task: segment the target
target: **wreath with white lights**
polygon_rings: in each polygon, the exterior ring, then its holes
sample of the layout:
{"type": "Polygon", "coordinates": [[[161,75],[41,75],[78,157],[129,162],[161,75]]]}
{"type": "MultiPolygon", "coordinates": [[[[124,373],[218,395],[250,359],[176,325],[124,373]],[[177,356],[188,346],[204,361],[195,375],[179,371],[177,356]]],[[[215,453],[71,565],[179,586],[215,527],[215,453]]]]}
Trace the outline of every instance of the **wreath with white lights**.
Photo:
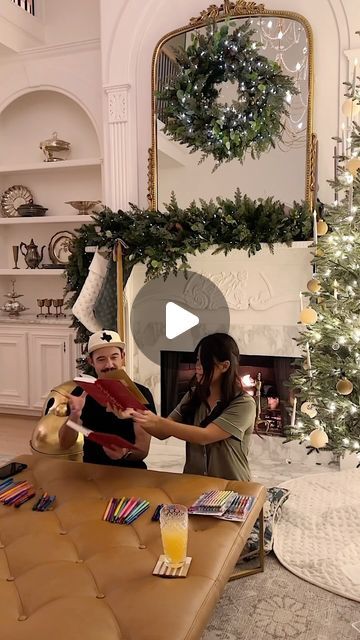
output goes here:
{"type": "Polygon", "coordinates": [[[192,42],[186,49],[176,50],[178,72],[157,95],[162,104],[165,124],[164,131],[174,140],[189,147],[191,153],[202,151],[202,160],[212,154],[217,163],[215,168],[222,163],[236,159],[243,163],[247,150],[253,158],[258,158],[264,152],[275,146],[276,139],[281,139],[284,126],[284,116],[288,115],[288,102],[292,94],[298,93],[291,78],[285,76],[277,63],[259,54],[260,44],[252,40],[254,32],[248,19],[243,25],[231,31],[231,24],[225,24],[219,28],[216,23],[207,26],[204,33],[197,31],[192,35],[192,42]],[[220,104],[221,84],[227,82],[237,85],[237,98],[230,103],[220,104]]]}

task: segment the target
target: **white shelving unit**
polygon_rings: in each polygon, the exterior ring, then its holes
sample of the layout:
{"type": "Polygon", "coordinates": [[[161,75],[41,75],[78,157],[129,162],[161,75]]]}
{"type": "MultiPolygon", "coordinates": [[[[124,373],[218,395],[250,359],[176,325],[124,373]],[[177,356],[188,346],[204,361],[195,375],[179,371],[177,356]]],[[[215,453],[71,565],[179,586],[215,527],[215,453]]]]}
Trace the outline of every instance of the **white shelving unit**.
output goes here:
{"type": "Polygon", "coordinates": [[[14,357],[14,365],[6,381],[7,373],[0,382],[0,411],[25,413],[39,410],[51,386],[69,378],[75,371],[75,350],[73,329],[69,328],[72,318],[68,314],[65,320],[52,319],[52,327],[36,317],[39,310],[37,299],[64,297],[65,269],[27,269],[24,257],[20,250],[21,243],[28,245],[33,239],[43,257],[40,264],[50,264],[49,244],[55,233],[72,232],[84,224],[93,222],[93,215],[79,215],[66,201],[102,201],[102,162],[99,141],[92,122],[84,110],[69,97],[54,91],[42,90],[22,95],[0,113],[0,196],[13,185],[23,185],[30,190],[34,202],[47,208],[46,216],[2,218],[0,210],[0,307],[7,301],[5,296],[11,289],[11,281],[15,279],[15,288],[27,310],[26,316],[18,321],[9,319],[5,312],[0,311],[0,361],[8,361],[12,353],[14,357]],[[58,138],[71,141],[71,149],[68,159],[54,162],[44,162],[44,156],[39,147],[41,141],[50,137],[55,129],[58,133],[58,138]],[[19,246],[18,269],[14,269],[13,246],[19,246]],[[21,380],[16,370],[20,362],[22,374],[21,380]],[[38,381],[36,389],[33,382],[38,381]]]}
{"type": "Polygon", "coordinates": [[[53,224],[65,224],[70,223],[74,225],[79,226],[87,222],[93,222],[92,216],[88,215],[67,215],[60,216],[50,215],[52,216],[32,217],[24,217],[4,218],[0,218],[0,225],[23,225],[30,224],[34,225],[53,224]]]}
{"type": "Polygon", "coordinates": [[[0,276],[9,276],[13,279],[19,276],[31,276],[36,277],[53,276],[57,276],[61,275],[65,273],[65,269],[22,269],[0,269],[0,276]]]}
{"type": "Polygon", "coordinates": [[[76,168],[101,166],[102,162],[102,158],[82,158],[84,159],[66,160],[55,162],[37,162],[25,164],[0,165],[0,174],[8,174],[21,172],[58,171],[76,168]]]}

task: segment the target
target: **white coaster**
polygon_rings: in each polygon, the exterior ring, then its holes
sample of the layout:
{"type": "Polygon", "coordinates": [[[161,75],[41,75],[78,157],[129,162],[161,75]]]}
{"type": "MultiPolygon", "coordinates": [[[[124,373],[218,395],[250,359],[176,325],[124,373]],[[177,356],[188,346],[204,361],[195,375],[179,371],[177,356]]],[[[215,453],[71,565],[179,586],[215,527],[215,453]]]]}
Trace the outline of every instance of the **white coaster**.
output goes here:
{"type": "Polygon", "coordinates": [[[182,567],[176,568],[172,568],[167,565],[165,555],[160,555],[160,556],[153,571],[153,575],[157,575],[161,577],[168,578],[186,578],[191,562],[192,558],[187,556],[182,567]]]}

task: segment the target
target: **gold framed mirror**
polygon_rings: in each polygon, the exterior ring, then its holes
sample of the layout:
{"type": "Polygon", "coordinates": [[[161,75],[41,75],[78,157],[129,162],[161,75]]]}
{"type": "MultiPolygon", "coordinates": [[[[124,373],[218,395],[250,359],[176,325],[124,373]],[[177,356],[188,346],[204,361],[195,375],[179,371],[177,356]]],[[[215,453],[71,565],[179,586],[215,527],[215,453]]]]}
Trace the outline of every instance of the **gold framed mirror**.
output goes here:
{"type": "MultiPolygon", "coordinates": [[[[316,180],[316,137],[313,132],[313,38],[310,23],[302,16],[293,12],[268,9],[262,4],[240,0],[233,2],[227,0],[220,6],[212,5],[197,17],[191,18],[189,23],[163,36],[155,48],[152,63],[152,145],[149,151],[148,182],[148,200],[150,209],[161,209],[163,204],[170,202],[171,192],[175,192],[179,206],[186,206],[193,200],[210,200],[219,196],[232,198],[236,189],[254,199],[272,196],[288,205],[304,200],[312,207],[315,198],[316,180]],[[248,152],[243,163],[236,159],[222,164],[214,171],[214,159],[210,156],[203,160],[200,151],[190,152],[186,144],[182,144],[164,131],[164,105],[157,95],[178,73],[177,53],[188,48],[192,41],[192,35],[205,33],[207,24],[229,24],[231,29],[237,29],[248,20],[254,33],[253,41],[259,43],[259,52],[265,57],[278,63],[284,75],[292,79],[299,94],[290,97],[288,105],[288,115],[283,118],[283,134],[272,149],[254,160],[248,152]]],[[[218,99],[232,100],[230,83],[222,83],[218,99]]]]}

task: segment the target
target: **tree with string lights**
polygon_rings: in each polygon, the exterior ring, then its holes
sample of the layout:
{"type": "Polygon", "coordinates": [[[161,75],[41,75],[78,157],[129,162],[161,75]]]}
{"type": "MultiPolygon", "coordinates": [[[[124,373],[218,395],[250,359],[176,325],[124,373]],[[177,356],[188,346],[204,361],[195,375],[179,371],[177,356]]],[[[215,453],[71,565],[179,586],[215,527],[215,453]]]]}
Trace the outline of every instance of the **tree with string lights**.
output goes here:
{"type": "Polygon", "coordinates": [[[291,439],[298,438],[307,444],[308,454],[323,447],[343,457],[346,452],[358,454],[360,466],[360,298],[360,225],[359,221],[360,205],[360,126],[354,121],[360,111],[360,88],[357,84],[355,67],[353,83],[345,83],[348,88],[343,110],[348,122],[342,129],[342,136],[334,138],[336,142],[334,157],[334,178],[331,184],[335,193],[334,202],[329,206],[323,206],[314,214],[313,277],[308,283],[308,291],[300,294],[300,335],[298,342],[304,354],[303,365],[291,375],[295,398],[289,435],[291,439]]]}

